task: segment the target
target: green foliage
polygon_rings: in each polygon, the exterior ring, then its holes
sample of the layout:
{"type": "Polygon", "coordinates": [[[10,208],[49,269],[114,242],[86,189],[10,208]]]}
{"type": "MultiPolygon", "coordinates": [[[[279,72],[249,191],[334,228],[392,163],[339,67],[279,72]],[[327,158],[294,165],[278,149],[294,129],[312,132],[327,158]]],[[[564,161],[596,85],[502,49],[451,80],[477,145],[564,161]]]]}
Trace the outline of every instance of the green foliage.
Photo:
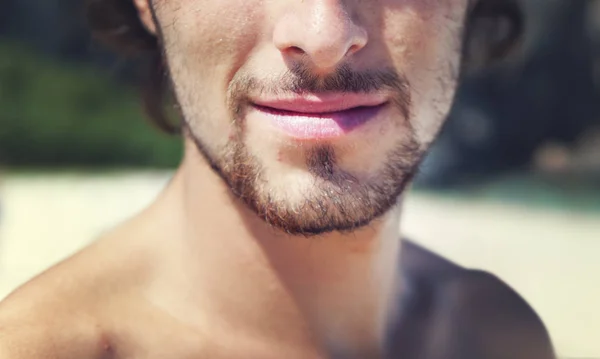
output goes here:
{"type": "Polygon", "coordinates": [[[79,167],[110,166],[136,166],[171,167],[177,164],[180,158],[181,148],[181,138],[163,135],[149,124],[144,117],[137,93],[132,89],[119,84],[108,74],[91,67],[68,65],[38,57],[33,53],[16,45],[0,42],[0,160],[5,164],[23,166],[75,166],[79,167]]]}

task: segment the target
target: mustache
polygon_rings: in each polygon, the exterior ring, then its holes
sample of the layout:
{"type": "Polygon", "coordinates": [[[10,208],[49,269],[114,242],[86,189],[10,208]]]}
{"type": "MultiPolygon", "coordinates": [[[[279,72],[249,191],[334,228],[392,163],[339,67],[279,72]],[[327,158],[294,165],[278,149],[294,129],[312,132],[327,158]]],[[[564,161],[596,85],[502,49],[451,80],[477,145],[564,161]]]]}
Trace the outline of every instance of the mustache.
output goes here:
{"type": "Polygon", "coordinates": [[[357,72],[348,65],[343,65],[337,68],[335,72],[322,76],[316,74],[303,64],[297,64],[290,68],[283,74],[270,76],[265,79],[261,79],[243,74],[234,77],[228,91],[231,104],[236,109],[244,99],[248,100],[248,94],[263,95],[280,95],[292,93],[300,94],[353,93],[364,94],[385,91],[392,94],[392,101],[400,110],[405,119],[410,118],[411,110],[411,87],[408,80],[393,69],[387,68],[357,72]]]}

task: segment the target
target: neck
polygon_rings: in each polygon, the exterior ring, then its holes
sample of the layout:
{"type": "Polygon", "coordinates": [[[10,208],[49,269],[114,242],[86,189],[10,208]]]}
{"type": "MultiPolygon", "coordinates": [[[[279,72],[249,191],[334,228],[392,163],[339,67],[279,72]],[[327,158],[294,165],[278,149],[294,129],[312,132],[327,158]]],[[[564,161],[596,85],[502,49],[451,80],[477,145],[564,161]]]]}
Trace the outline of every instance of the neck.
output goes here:
{"type": "MultiPolygon", "coordinates": [[[[252,341],[272,341],[284,346],[295,347],[310,347],[345,357],[374,357],[382,348],[384,331],[392,302],[397,295],[397,273],[399,253],[399,210],[396,208],[370,226],[348,233],[332,233],[309,238],[291,236],[271,228],[237,199],[232,197],[225,184],[198,155],[191,155],[189,150],[184,162],[160,201],[171,204],[162,206],[182,218],[177,231],[170,231],[169,243],[161,248],[162,254],[177,252],[172,263],[179,269],[170,271],[177,274],[178,279],[170,278],[168,282],[182,286],[195,306],[202,308],[203,320],[224,325],[224,330],[236,332],[252,341]],[[172,233],[178,233],[179,239],[174,241],[172,233]]],[[[190,319],[189,309],[184,314],[190,319]]]]}

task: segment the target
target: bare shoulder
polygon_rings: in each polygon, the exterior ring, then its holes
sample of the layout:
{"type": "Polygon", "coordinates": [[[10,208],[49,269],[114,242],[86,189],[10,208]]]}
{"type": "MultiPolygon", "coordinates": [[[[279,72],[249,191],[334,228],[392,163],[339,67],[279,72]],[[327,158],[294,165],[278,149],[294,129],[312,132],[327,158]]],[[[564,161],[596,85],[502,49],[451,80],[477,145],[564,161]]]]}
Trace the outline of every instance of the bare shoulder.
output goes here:
{"type": "Polygon", "coordinates": [[[418,301],[417,307],[428,304],[426,309],[432,325],[429,335],[426,358],[460,359],[483,358],[506,359],[554,359],[555,355],[549,334],[543,322],[534,309],[522,296],[497,276],[484,271],[466,269],[414,243],[404,241],[403,272],[413,295],[410,299],[418,301]]]}
{"type": "Polygon", "coordinates": [[[84,359],[105,358],[102,354],[102,341],[99,328],[96,326],[91,314],[86,312],[84,307],[77,307],[76,303],[61,296],[65,293],[51,291],[41,283],[38,285],[33,283],[15,292],[0,305],[0,357],[11,359],[32,359],[36,358],[61,359],[84,359]]]}
{"type": "Polygon", "coordinates": [[[106,339],[103,320],[108,314],[106,298],[111,298],[111,302],[125,294],[130,287],[129,283],[136,281],[133,261],[118,253],[118,248],[113,249],[99,241],[66,260],[50,268],[16,290],[0,303],[0,358],[21,359],[55,358],[66,359],[102,359],[109,358],[110,347],[106,339]]]}
{"type": "Polygon", "coordinates": [[[0,315],[0,357],[8,359],[36,359],[40,358],[55,359],[102,359],[107,358],[100,335],[93,326],[65,317],[61,324],[57,318],[39,318],[34,315],[39,313],[24,314],[12,308],[5,308],[0,315]]]}
{"type": "Polygon", "coordinates": [[[556,357],[550,336],[541,318],[525,299],[506,283],[496,276],[484,271],[465,270],[463,274],[450,280],[438,289],[435,312],[435,316],[444,329],[438,339],[447,344],[444,356],[448,358],[469,358],[552,359],[556,357]],[[449,355],[448,351],[455,352],[455,356],[449,355]]]}

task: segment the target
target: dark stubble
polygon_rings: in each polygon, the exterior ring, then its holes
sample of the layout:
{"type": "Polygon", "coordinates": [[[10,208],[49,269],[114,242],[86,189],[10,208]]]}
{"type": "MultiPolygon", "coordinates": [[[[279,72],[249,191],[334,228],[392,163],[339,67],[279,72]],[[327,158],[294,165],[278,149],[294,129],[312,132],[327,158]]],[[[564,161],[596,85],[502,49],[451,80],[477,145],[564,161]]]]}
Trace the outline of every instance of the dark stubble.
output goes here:
{"type": "Polygon", "coordinates": [[[218,155],[208,152],[200,134],[194,133],[191,126],[185,126],[187,136],[193,139],[198,149],[215,171],[229,186],[233,195],[241,200],[258,216],[277,229],[293,235],[311,236],[336,231],[345,232],[354,230],[367,225],[390,210],[413,177],[424,154],[417,142],[410,123],[411,115],[411,104],[410,87],[406,79],[390,69],[362,72],[355,72],[343,65],[334,73],[326,77],[316,77],[303,66],[298,65],[280,76],[259,80],[247,75],[237,75],[230,84],[228,91],[228,106],[236,133],[230,140],[225,153],[218,155]],[[388,154],[379,172],[368,181],[362,181],[338,165],[335,146],[326,144],[314,146],[305,151],[306,167],[315,179],[309,193],[304,193],[302,202],[294,205],[282,198],[271,197],[269,180],[263,176],[261,161],[249,152],[244,142],[245,132],[245,113],[249,106],[248,94],[306,93],[321,94],[337,92],[354,93],[368,93],[383,90],[393,93],[392,105],[397,108],[399,115],[397,121],[404,121],[403,126],[409,133],[401,137],[388,154]]]}

